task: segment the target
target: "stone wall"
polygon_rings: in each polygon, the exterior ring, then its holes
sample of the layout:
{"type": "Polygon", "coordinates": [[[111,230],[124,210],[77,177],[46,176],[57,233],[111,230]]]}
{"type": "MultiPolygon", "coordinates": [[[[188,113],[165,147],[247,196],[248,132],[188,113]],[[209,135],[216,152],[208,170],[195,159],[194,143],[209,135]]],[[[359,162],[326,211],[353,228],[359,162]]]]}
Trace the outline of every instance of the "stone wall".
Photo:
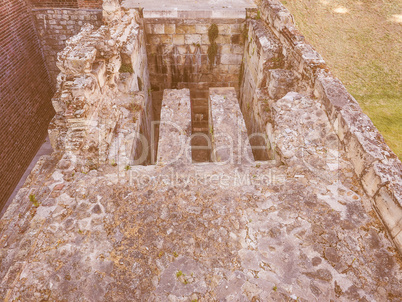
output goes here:
{"type": "MultiPolygon", "coordinates": [[[[366,193],[371,199],[374,208],[381,218],[397,248],[402,252],[402,163],[386,144],[382,136],[375,127],[367,115],[363,113],[357,102],[347,91],[341,82],[332,76],[319,54],[305,40],[295,27],[292,16],[278,0],[263,0],[259,2],[258,21],[269,31],[273,32],[280,44],[283,57],[283,71],[277,71],[273,72],[265,69],[259,76],[255,86],[259,85],[259,79],[268,79],[264,84],[260,85],[265,99],[269,102],[275,101],[282,97],[284,91],[297,91],[315,98],[316,102],[321,102],[325,107],[327,114],[332,126],[338,135],[342,145],[366,193]]],[[[267,128],[267,134],[271,131],[267,128]]]]}
{"type": "Polygon", "coordinates": [[[79,33],[83,24],[92,24],[97,29],[102,23],[102,11],[98,9],[70,8],[59,8],[55,7],[53,8],[33,9],[32,12],[34,17],[39,39],[51,80],[53,88],[56,86],[56,80],[57,76],[60,72],[56,65],[57,53],[61,51],[65,48],[67,39],[79,33]]]}
{"type": "Polygon", "coordinates": [[[0,196],[0,208],[4,205],[26,168],[45,139],[47,126],[54,112],[50,102],[52,95],[49,79],[40,49],[33,21],[29,12],[30,8],[23,0],[8,0],[2,2],[0,10],[0,46],[1,50],[0,57],[0,137],[1,141],[0,166],[0,181],[1,185],[0,196]]]}
{"type": "Polygon", "coordinates": [[[147,46],[152,90],[162,90],[166,88],[189,88],[206,90],[210,87],[232,87],[239,88],[239,77],[244,45],[243,31],[244,27],[244,19],[145,19],[145,25],[147,36],[147,46]],[[220,33],[215,41],[218,47],[214,62],[211,62],[208,56],[208,49],[210,45],[208,30],[212,24],[216,24],[220,33]]]}
{"type": "Polygon", "coordinates": [[[56,114],[49,127],[49,137],[54,150],[63,154],[70,160],[74,159],[76,168],[85,171],[96,168],[100,165],[109,162],[123,167],[139,160],[138,164],[144,163],[150,159],[149,145],[150,129],[150,122],[152,118],[152,103],[148,93],[149,82],[143,30],[136,11],[123,12],[119,11],[118,15],[119,21],[107,20],[107,26],[103,26],[96,30],[89,24],[84,27],[80,33],[67,41],[67,46],[63,52],[59,53],[57,65],[61,71],[58,81],[58,89],[52,101],[56,114]]]}
{"type": "Polygon", "coordinates": [[[242,71],[240,95],[240,105],[246,121],[248,132],[253,149],[254,156],[258,160],[267,160],[273,157],[273,152],[268,143],[267,145],[266,127],[270,120],[269,109],[269,96],[266,88],[270,83],[273,87],[272,92],[276,94],[275,97],[279,97],[284,96],[290,87],[285,87],[280,91],[280,86],[270,80],[270,74],[283,71],[284,63],[284,58],[282,52],[282,45],[278,39],[261,21],[252,19],[247,21],[248,29],[243,62],[241,70],[242,71]]]}

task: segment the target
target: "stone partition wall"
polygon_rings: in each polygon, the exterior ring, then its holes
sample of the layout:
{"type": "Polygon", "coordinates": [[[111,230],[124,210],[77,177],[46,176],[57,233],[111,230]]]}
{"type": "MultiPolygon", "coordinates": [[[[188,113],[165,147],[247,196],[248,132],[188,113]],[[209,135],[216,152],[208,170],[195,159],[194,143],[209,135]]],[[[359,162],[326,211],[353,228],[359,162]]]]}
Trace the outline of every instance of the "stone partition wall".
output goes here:
{"type": "Polygon", "coordinates": [[[0,158],[0,181],[1,185],[0,196],[0,209],[3,207],[39,148],[45,140],[47,126],[54,113],[51,103],[52,92],[45,64],[41,53],[35,26],[30,14],[30,7],[22,0],[7,0],[1,2],[0,15],[0,130],[1,147],[0,158]]]}
{"type": "Polygon", "coordinates": [[[277,37],[264,25],[262,21],[250,19],[247,24],[248,28],[245,46],[244,57],[242,67],[240,97],[239,103],[244,114],[251,145],[253,146],[253,153],[256,159],[261,160],[265,160],[272,159],[274,155],[273,151],[267,140],[266,132],[266,128],[270,121],[269,108],[269,95],[266,87],[270,84],[273,86],[272,92],[275,93],[274,97],[279,97],[284,96],[291,87],[291,84],[284,87],[270,80],[270,73],[287,72],[292,72],[283,70],[284,64],[284,57],[282,51],[282,45],[277,37]]]}
{"type": "MultiPolygon", "coordinates": [[[[240,68],[243,57],[244,47],[244,37],[246,14],[245,9],[242,13],[234,12],[213,17],[211,12],[193,11],[180,11],[175,13],[144,11],[144,20],[147,39],[147,48],[151,87],[152,92],[155,118],[159,120],[159,115],[163,90],[189,88],[191,99],[192,129],[193,133],[202,133],[208,136],[208,87],[234,87],[239,93],[240,77],[240,68]],[[215,41],[217,47],[215,56],[208,55],[211,51],[211,41],[208,33],[213,24],[219,31],[215,41]]],[[[194,149],[195,161],[208,161],[209,156],[199,154],[194,149]]],[[[208,145],[202,137],[193,138],[192,145],[208,145]]]]}
{"type": "Polygon", "coordinates": [[[55,89],[58,75],[60,71],[56,66],[57,54],[65,48],[67,39],[79,33],[84,24],[91,24],[96,28],[102,25],[102,11],[99,9],[77,8],[64,8],[53,7],[49,8],[35,8],[31,10],[34,17],[37,30],[42,51],[43,51],[53,88],[55,89]]]}

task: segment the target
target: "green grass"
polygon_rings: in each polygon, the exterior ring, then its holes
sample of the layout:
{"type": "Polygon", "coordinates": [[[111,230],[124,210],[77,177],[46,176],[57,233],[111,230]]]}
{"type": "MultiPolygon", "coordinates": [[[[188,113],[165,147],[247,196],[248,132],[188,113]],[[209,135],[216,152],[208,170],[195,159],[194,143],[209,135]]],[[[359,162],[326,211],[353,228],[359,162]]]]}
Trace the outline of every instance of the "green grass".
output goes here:
{"type": "Polygon", "coordinates": [[[356,98],[363,110],[371,119],[384,137],[387,143],[400,159],[402,158],[402,72],[401,68],[402,54],[402,25],[400,15],[402,11],[402,2],[397,0],[346,1],[342,0],[288,0],[282,2],[294,16],[296,25],[305,37],[324,58],[332,72],[336,76],[343,82],[350,93],[356,98]]]}

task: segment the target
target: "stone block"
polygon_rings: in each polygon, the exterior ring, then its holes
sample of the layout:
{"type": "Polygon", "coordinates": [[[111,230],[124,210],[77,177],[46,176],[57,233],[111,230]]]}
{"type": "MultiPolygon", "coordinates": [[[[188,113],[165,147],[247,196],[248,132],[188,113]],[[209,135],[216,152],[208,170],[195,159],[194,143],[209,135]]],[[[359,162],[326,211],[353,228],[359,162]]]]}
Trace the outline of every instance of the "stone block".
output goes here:
{"type": "Polygon", "coordinates": [[[163,34],[165,33],[164,24],[160,24],[159,23],[155,24],[152,24],[152,33],[155,34],[163,34]]]}
{"type": "Polygon", "coordinates": [[[230,44],[231,42],[231,36],[229,35],[218,35],[217,40],[216,38],[216,43],[221,44],[230,44]]]}
{"type": "Polygon", "coordinates": [[[221,54],[225,54],[229,55],[232,54],[232,50],[230,45],[229,44],[225,44],[221,46],[221,54]]]}
{"type": "Polygon", "coordinates": [[[174,34],[172,38],[173,38],[173,44],[176,45],[181,45],[185,44],[185,42],[184,35],[182,34],[174,34]]]}
{"type": "Polygon", "coordinates": [[[164,44],[172,44],[173,40],[172,35],[161,35],[160,38],[161,43],[164,44]]]}
{"type": "Polygon", "coordinates": [[[230,24],[230,33],[233,34],[241,34],[243,31],[245,24],[243,23],[238,23],[234,24],[230,24]]]}
{"type": "Polygon", "coordinates": [[[195,25],[177,25],[176,28],[176,33],[179,34],[195,34],[196,32],[196,30],[195,25]]]}
{"type": "Polygon", "coordinates": [[[219,34],[222,35],[229,35],[231,32],[231,25],[229,24],[219,24],[218,26],[219,34]]]}
{"type": "Polygon", "coordinates": [[[395,160],[385,164],[382,162],[374,162],[371,166],[366,168],[363,173],[361,180],[363,187],[368,195],[372,197],[377,193],[380,188],[388,184],[398,184],[399,187],[402,187],[402,164],[395,160]]]}
{"type": "Polygon", "coordinates": [[[159,35],[149,35],[148,38],[148,43],[155,45],[157,45],[161,44],[161,39],[159,35]]]}
{"type": "Polygon", "coordinates": [[[246,10],[244,9],[234,9],[230,10],[213,10],[212,13],[211,18],[216,19],[243,19],[243,21],[246,17],[246,10]]]}
{"type": "Polygon", "coordinates": [[[279,99],[286,95],[290,90],[291,92],[294,85],[294,81],[295,77],[293,72],[289,70],[274,69],[267,72],[269,73],[268,92],[270,97],[275,100],[279,99]]]}
{"type": "Polygon", "coordinates": [[[147,23],[145,25],[145,33],[148,34],[152,34],[153,32],[153,24],[147,23]]]}
{"type": "Polygon", "coordinates": [[[176,25],[174,24],[165,24],[164,27],[165,25],[164,31],[165,29],[165,34],[175,34],[176,32],[176,25]]]}
{"type": "Polygon", "coordinates": [[[185,35],[184,36],[184,43],[187,45],[192,44],[199,44],[199,46],[202,42],[201,39],[201,35],[197,34],[187,34],[185,35]]]}
{"type": "Polygon", "coordinates": [[[402,202],[401,195],[402,191],[399,190],[395,191],[396,188],[394,187],[385,186],[380,189],[377,194],[374,198],[374,205],[383,222],[389,231],[392,238],[398,235],[402,230],[402,202]]]}
{"type": "Polygon", "coordinates": [[[398,250],[400,255],[402,255],[402,231],[398,233],[393,239],[394,242],[398,250]]]}
{"type": "Polygon", "coordinates": [[[228,66],[229,68],[228,72],[231,74],[234,74],[239,75],[241,69],[240,65],[230,65],[228,66]]]}
{"type": "Polygon", "coordinates": [[[208,34],[209,26],[210,25],[204,24],[196,24],[195,26],[195,30],[197,34],[208,34]]]}
{"type": "Polygon", "coordinates": [[[202,44],[207,45],[209,45],[210,44],[208,35],[206,34],[202,34],[201,36],[201,40],[202,44]]]}
{"type": "Polygon", "coordinates": [[[243,55],[244,53],[244,45],[232,45],[231,50],[232,53],[234,54],[238,54],[243,55]]]}
{"type": "Polygon", "coordinates": [[[340,109],[351,101],[351,97],[342,83],[338,79],[333,77],[323,71],[318,74],[315,85],[314,93],[317,98],[320,98],[330,116],[334,109],[340,109]]]}
{"type": "Polygon", "coordinates": [[[221,57],[221,64],[232,65],[240,65],[242,61],[243,58],[242,55],[228,54],[223,54],[221,57]]]}

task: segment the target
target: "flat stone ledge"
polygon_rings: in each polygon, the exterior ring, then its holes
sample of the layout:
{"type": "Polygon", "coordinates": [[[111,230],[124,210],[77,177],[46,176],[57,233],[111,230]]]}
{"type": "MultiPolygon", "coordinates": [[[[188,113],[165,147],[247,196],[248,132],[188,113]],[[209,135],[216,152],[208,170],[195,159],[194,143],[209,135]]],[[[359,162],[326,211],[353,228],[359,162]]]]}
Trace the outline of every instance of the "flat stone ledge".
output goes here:
{"type": "Polygon", "coordinates": [[[246,17],[246,10],[251,9],[255,9],[256,7],[255,3],[251,0],[247,0],[231,1],[227,0],[189,1],[191,0],[176,1],[172,0],[161,3],[161,1],[149,0],[124,0],[122,6],[127,9],[143,8],[143,15],[145,19],[158,18],[198,19],[200,18],[245,19],[246,17]]]}
{"type": "Polygon", "coordinates": [[[162,18],[169,19],[246,19],[246,10],[241,9],[231,10],[198,10],[187,10],[151,9],[144,9],[143,12],[144,19],[162,18]]]}
{"type": "Polygon", "coordinates": [[[159,138],[158,153],[157,158],[158,164],[168,165],[180,162],[180,164],[185,163],[191,163],[191,150],[190,146],[191,126],[191,113],[190,90],[188,89],[176,90],[165,89],[162,104],[160,124],[159,138]]]}
{"type": "Polygon", "coordinates": [[[213,142],[212,161],[223,164],[247,164],[254,163],[254,159],[250,143],[248,137],[246,125],[237,99],[235,89],[232,87],[228,88],[210,88],[209,104],[210,116],[210,131],[213,138],[213,142]]]}

